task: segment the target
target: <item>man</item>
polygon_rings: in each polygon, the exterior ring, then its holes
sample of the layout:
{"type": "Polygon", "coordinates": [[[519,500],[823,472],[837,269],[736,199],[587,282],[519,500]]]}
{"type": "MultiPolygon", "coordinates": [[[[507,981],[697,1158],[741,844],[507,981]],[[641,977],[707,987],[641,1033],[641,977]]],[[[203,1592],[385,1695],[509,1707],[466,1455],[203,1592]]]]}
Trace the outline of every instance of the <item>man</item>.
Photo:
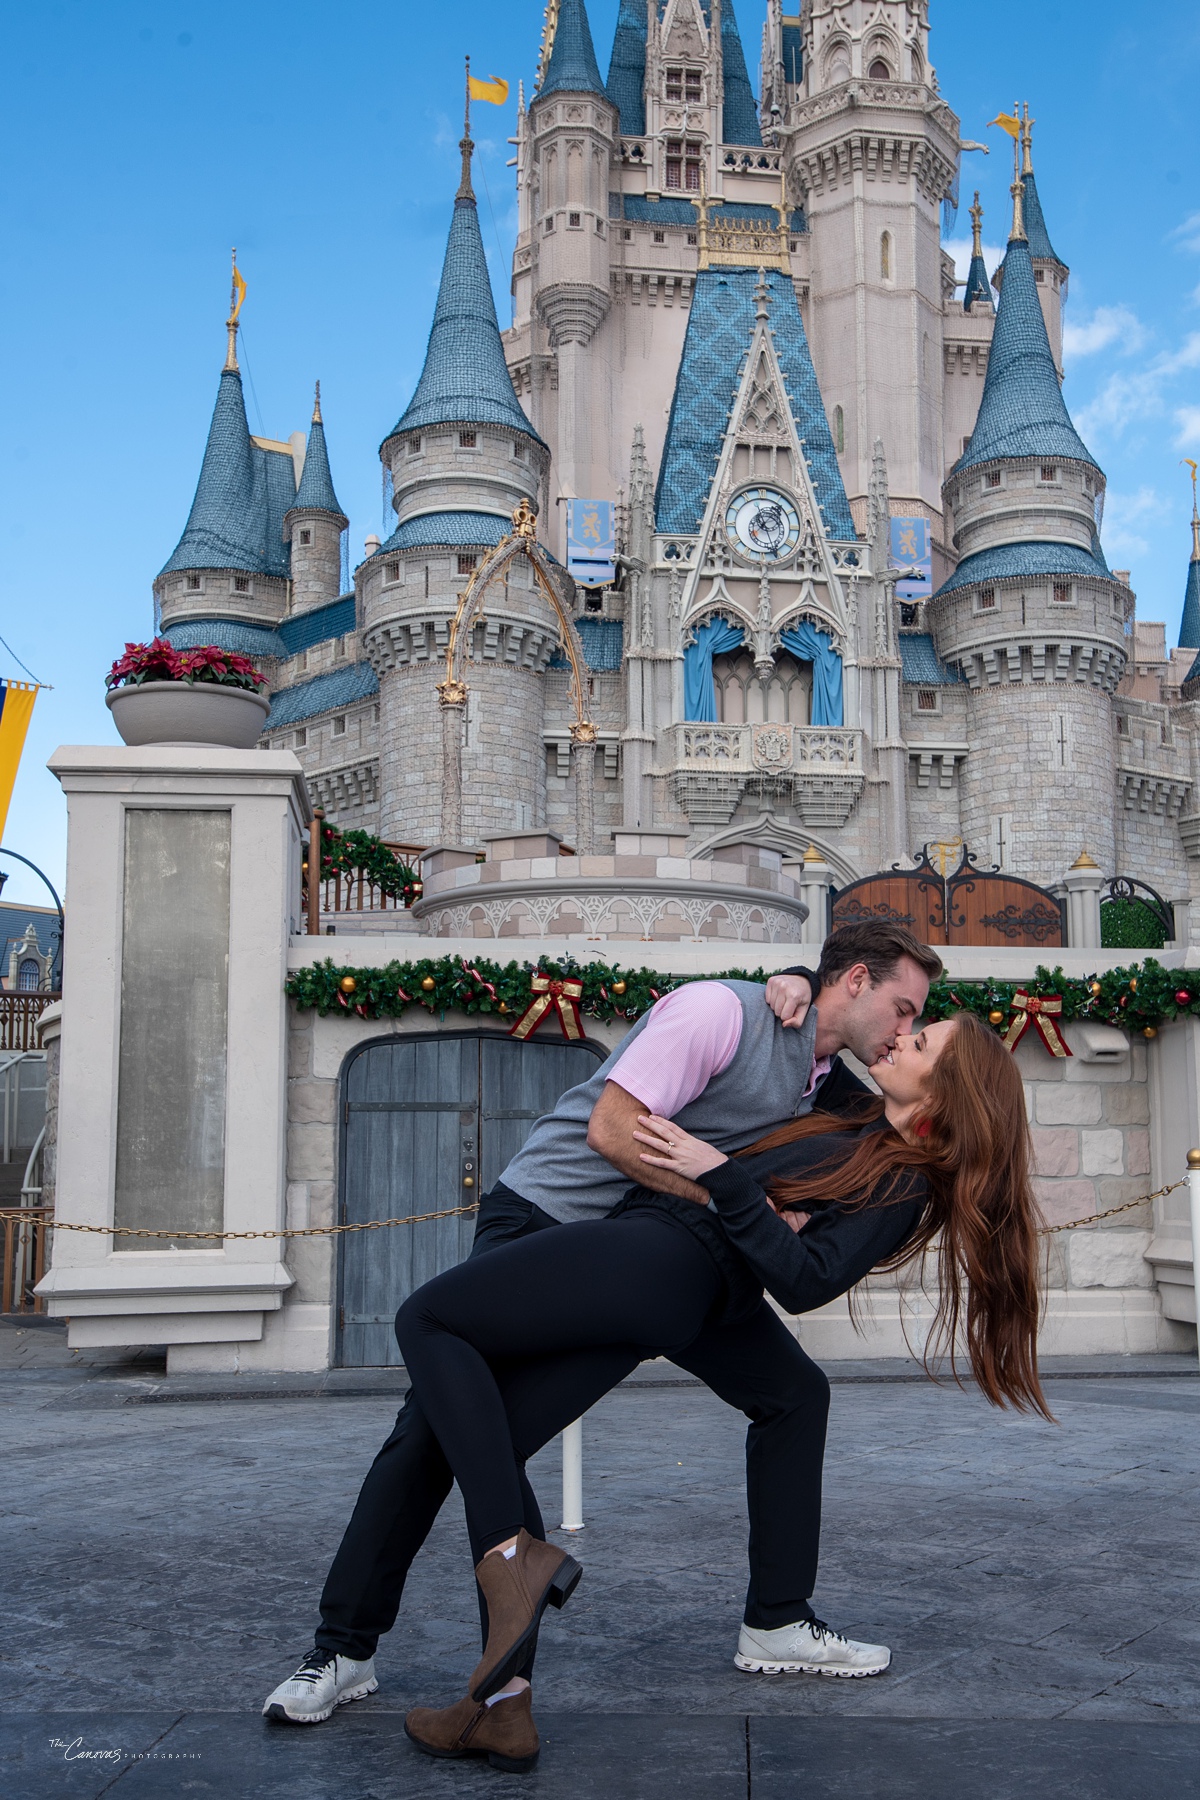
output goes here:
{"type": "MultiPolygon", "coordinates": [[[[784,1120],[812,1110],[852,1111],[867,1091],[838,1059],[844,1048],[868,1065],[884,1055],[924,1008],[929,982],[942,971],[937,955],[897,925],[868,922],[839,930],[826,941],[816,975],[793,969],[767,983],[701,982],[686,985],[659,1001],[588,1080],[561,1097],[553,1113],[541,1119],[481,1206],[472,1256],[536,1230],[605,1216],[647,1173],[634,1132],[640,1115],[656,1112],[729,1152],[744,1148],[784,1120]]],[[[788,1512],[800,1483],[819,1525],[820,1470],[829,1384],[792,1338],[783,1357],[774,1338],[770,1354],[729,1356],[720,1330],[707,1330],[673,1360],[749,1417],[747,1468],[751,1576],[737,1662],[747,1670],[812,1670],[849,1675],[879,1673],[890,1658],[884,1647],[852,1643],[817,1620],[808,1601],[815,1579],[815,1532],[807,1533],[808,1553],[797,1555],[788,1512]]],[[[452,1484],[449,1466],[411,1395],[368,1474],[323,1590],[315,1648],[264,1704],[264,1714],[279,1722],[318,1723],[338,1705],[376,1690],[373,1650],[396,1618],[405,1576],[452,1484]]],[[[637,1360],[620,1349],[596,1360],[596,1399],[627,1373],[637,1360]]],[[[707,1204],[706,1190],[668,1171],[655,1171],[655,1188],[707,1204]]]]}

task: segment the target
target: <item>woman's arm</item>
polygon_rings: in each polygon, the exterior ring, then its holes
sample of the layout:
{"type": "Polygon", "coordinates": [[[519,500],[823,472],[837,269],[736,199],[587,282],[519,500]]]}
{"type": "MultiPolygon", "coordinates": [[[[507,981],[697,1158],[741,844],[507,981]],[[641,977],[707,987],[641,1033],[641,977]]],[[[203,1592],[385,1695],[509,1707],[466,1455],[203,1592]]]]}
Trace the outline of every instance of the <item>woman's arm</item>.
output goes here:
{"type": "Polygon", "coordinates": [[[834,1205],[817,1210],[801,1231],[795,1232],[774,1212],[763,1190],[737,1161],[728,1158],[720,1165],[698,1175],[699,1183],[709,1190],[728,1236],[778,1304],[792,1314],[812,1311],[844,1294],[905,1241],[919,1220],[924,1194],[881,1206],[868,1206],[850,1211],[834,1205]]]}

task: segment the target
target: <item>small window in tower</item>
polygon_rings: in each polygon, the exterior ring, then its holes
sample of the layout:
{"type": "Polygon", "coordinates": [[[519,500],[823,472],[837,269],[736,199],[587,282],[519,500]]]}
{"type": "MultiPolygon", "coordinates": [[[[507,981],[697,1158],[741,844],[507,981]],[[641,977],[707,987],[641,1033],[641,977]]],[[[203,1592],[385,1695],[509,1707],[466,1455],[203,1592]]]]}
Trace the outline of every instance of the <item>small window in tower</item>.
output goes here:
{"type": "Polygon", "coordinates": [[[624,228],[622,233],[623,241],[630,242],[632,239],[633,234],[631,228],[624,228]]]}
{"type": "Polygon", "coordinates": [[[871,62],[868,73],[871,80],[891,80],[891,71],[887,63],[881,58],[876,58],[871,62]]]}
{"type": "Polygon", "coordinates": [[[1041,465],[1040,478],[1042,482],[1053,483],[1057,481],[1058,477],[1058,471],[1056,465],[1041,465]]]}
{"type": "Polygon", "coordinates": [[[595,227],[597,235],[604,236],[605,227],[604,222],[598,215],[595,220],[595,227]]]}
{"type": "Polygon", "coordinates": [[[1127,715],[1123,714],[1118,714],[1116,720],[1116,726],[1118,735],[1129,735],[1129,720],[1127,715]]]}
{"type": "Polygon", "coordinates": [[[880,245],[880,269],[881,279],[889,282],[892,278],[892,238],[890,232],[885,231],[881,234],[880,245]]]}
{"type": "Polygon", "coordinates": [[[693,232],[688,232],[686,235],[686,241],[689,246],[696,246],[698,241],[697,233],[693,232]]]}
{"type": "Polygon", "coordinates": [[[400,565],[398,560],[385,563],[385,582],[390,583],[398,582],[400,578],[400,565]]]}
{"type": "Polygon", "coordinates": [[[665,232],[661,230],[655,230],[653,233],[653,242],[656,244],[665,244],[665,232]]]}
{"type": "Polygon", "coordinates": [[[994,587],[984,587],[979,590],[978,599],[978,606],[980,610],[990,610],[995,608],[996,602],[996,596],[994,587]]]}
{"type": "Polygon", "coordinates": [[[475,431],[460,431],[459,436],[459,443],[461,448],[475,448],[477,443],[477,435],[475,431]]]}
{"type": "Polygon", "coordinates": [[[190,573],[187,577],[187,589],[190,591],[198,591],[201,587],[201,576],[190,573]]]}
{"type": "Polygon", "coordinates": [[[698,69],[686,69],[684,78],[685,92],[684,97],[686,101],[699,103],[702,98],[701,73],[698,69]]]}
{"type": "Polygon", "coordinates": [[[985,487],[989,489],[998,489],[1001,485],[1001,473],[998,471],[990,471],[985,474],[984,483],[985,487]]]}
{"type": "Polygon", "coordinates": [[[834,408],[833,425],[833,433],[836,451],[840,454],[844,453],[845,447],[844,414],[843,408],[839,405],[834,408]]]}
{"type": "Polygon", "coordinates": [[[302,528],[299,533],[299,541],[302,546],[306,546],[311,545],[312,539],[311,528],[302,528]]]}
{"type": "Polygon", "coordinates": [[[250,592],[250,582],[248,576],[235,576],[233,585],[236,592],[245,593],[250,592]]]}
{"type": "Polygon", "coordinates": [[[408,454],[412,455],[417,454],[421,451],[422,443],[422,438],[418,435],[409,438],[407,444],[408,454]]]}
{"type": "Polygon", "coordinates": [[[338,715],[333,718],[332,723],[332,735],[336,736],[345,735],[346,729],[346,715],[338,715]]]}
{"type": "Polygon", "coordinates": [[[299,651],[296,657],[296,666],[298,672],[303,672],[307,670],[308,666],[308,651],[306,649],[299,651]]]}
{"type": "Polygon", "coordinates": [[[429,565],[424,565],[424,597],[428,599],[430,591],[430,576],[429,565]]]}
{"type": "Polygon", "coordinates": [[[568,213],[568,226],[578,228],[581,224],[581,212],[573,211],[568,213]]]}
{"type": "Polygon", "coordinates": [[[1039,284],[1044,284],[1045,278],[1045,271],[1041,268],[1037,268],[1035,271],[1035,282],[1039,284]]]}
{"type": "Polygon", "coordinates": [[[548,235],[554,233],[555,225],[554,215],[552,214],[546,217],[544,224],[544,232],[548,235]]]}
{"type": "Polygon", "coordinates": [[[1053,602],[1060,604],[1070,604],[1072,597],[1072,591],[1069,583],[1054,583],[1053,588],[1053,602]]]}
{"type": "Polygon", "coordinates": [[[293,747],[297,749],[306,747],[307,743],[307,732],[306,728],[298,728],[294,734],[293,747]]]}
{"type": "Polygon", "coordinates": [[[683,81],[684,73],[682,67],[670,67],[665,72],[667,100],[683,100],[683,81]]]}
{"type": "Polygon", "coordinates": [[[29,958],[20,962],[18,970],[17,985],[19,991],[36,991],[40,988],[41,976],[40,964],[34,958],[29,958]]]}
{"type": "Polygon", "coordinates": [[[935,712],[937,708],[937,697],[936,690],[923,688],[918,690],[917,697],[917,710],[923,712],[935,712]]]}
{"type": "Polygon", "coordinates": [[[665,184],[667,188],[678,189],[682,187],[683,163],[683,140],[666,140],[665,184]]]}
{"type": "Polygon", "coordinates": [[[688,191],[698,192],[700,188],[701,160],[702,145],[698,140],[688,140],[686,144],[685,169],[685,186],[688,191]]]}
{"type": "Polygon", "coordinates": [[[514,458],[518,460],[524,461],[526,456],[526,448],[523,442],[519,440],[514,442],[513,450],[514,458]]]}
{"type": "Polygon", "coordinates": [[[457,574],[462,575],[470,575],[474,570],[477,564],[478,558],[476,554],[466,553],[459,553],[457,557],[457,574]]]}

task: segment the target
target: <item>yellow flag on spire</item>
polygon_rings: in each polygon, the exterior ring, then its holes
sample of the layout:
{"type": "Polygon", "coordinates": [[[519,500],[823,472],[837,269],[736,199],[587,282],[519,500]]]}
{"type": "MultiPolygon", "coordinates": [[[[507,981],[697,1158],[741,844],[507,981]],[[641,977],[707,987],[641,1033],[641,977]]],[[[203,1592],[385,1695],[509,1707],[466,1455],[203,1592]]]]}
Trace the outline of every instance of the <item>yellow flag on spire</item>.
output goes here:
{"type": "Polygon", "coordinates": [[[509,91],[509,82],[493,75],[487,80],[468,75],[468,87],[471,98],[501,106],[507,102],[509,91]]]}
{"type": "Polygon", "coordinates": [[[989,127],[997,124],[1014,139],[1019,139],[1021,131],[1021,124],[1019,119],[1011,115],[1001,113],[993,120],[988,122],[989,127]]]}
{"type": "Polygon", "coordinates": [[[236,323],[247,292],[247,285],[235,262],[232,267],[232,286],[233,290],[231,296],[232,308],[230,323],[236,323]]]}
{"type": "Polygon", "coordinates": [[[2,835],[30,720],[39,685],[12,680],[0,680],[0,837],[2,835]]]}

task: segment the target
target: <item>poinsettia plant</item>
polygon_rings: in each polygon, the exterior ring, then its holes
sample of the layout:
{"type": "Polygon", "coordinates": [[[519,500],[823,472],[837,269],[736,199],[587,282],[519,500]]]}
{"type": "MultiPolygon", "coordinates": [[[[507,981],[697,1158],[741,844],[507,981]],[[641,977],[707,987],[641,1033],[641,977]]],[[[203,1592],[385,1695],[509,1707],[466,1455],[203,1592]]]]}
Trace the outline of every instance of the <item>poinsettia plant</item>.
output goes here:
{"type": "Polygon", "coordinates": [[[166,638],[156,638],[147,644],[126,643],[124,654],[114,662],[106,678],[107,688],[161,681],[215,684],[255,690],[266,686],[266,678],[247,657],[212,645],[177,650],[166,638]]]}

